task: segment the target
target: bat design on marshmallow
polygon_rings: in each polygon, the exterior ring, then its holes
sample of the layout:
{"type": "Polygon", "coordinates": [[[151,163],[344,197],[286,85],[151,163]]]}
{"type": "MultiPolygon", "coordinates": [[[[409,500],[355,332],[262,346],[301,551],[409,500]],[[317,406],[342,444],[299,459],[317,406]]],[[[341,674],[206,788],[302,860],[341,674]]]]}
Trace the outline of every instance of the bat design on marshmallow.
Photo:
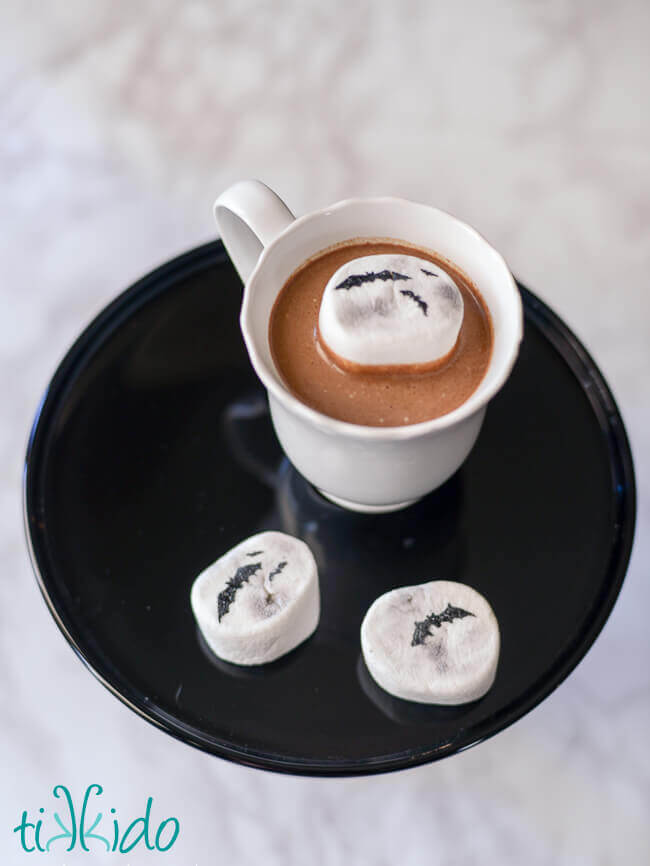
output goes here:
{"type": "Polygon", "coordinates": [[[431,635],[431,627],[440,628],[443,623],[451,623],[456,619],[460,619],[470,616],[475,616],[474,614],[461,608],[448,603],[444,611],[438,614],[432,613],[420,621],[416,621],[412,639],[411,646],[415,646],[424,644],[425,638],[431,635]]]}
{"type": "Polygon", "coordinates": [[[313,632],[319,620],[320,602],[317,564],[307,545],[301,540],[280,532],[270,531],[255,535],[225,552],[196,578],[192,587],[190,601],[195,618],[205,641],[212,651],[223,660],[240,665],[256,665],[270,662],[293,649],[313,632]]]}
{"type": "Polygon", "coordinates": [[[372,367],[433,365],[448,356],[456,344],[464,316],[463,297],[453,278],[437,265],[416,256],[401,254],[378,254],[351,260],[342,265],[330,278],[322,296],[318,322],[319,336],[323,346],[337,362],[372,371],[372,367]]]}

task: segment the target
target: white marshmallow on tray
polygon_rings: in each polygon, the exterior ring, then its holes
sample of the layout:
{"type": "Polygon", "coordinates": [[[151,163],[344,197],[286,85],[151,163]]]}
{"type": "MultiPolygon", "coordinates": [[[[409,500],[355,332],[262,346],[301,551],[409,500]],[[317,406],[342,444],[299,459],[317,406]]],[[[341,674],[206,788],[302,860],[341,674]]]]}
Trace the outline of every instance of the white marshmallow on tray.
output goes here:
{"type": "Polygon", "coordinates": [[[384,690],[400,698],[421,703],[450,705],[463,704],[480,698],[489,690],[495,678],[500,648],[500,638],[497,620],[490,606],[483,596],[467,585],[448,581],[434,581],[429,583],[392,590],[377,598],[367,612],[361,627],[361,642],[364,659],[372,677],[384,690]]]}
{"type": "Polygon", "coordinates": [[[300,540],[280,532],[269,531],[252,536],[231,549],[202,572],[195,580],[191,592],[191,603],[194,615],[205,640],[212,651],[223,660],[241,665],[257,665],[272,661],[289,652],[311,635],[318,624],[320,612],[320,599],[317,566],[309,547],[300,540]]]}
{"type": "Polygon", "coordinates": [[[397,365],[433,365],[450,353],[456,344],[462,323],[464,310],[463,298],[454,280],[438,265],[415,256],[400,254],[380,254],[350,260],[339,268],[329,280],[322,296],[318,324],[321,341],[330,352],[353,367],[383,367],[397,365]]]}

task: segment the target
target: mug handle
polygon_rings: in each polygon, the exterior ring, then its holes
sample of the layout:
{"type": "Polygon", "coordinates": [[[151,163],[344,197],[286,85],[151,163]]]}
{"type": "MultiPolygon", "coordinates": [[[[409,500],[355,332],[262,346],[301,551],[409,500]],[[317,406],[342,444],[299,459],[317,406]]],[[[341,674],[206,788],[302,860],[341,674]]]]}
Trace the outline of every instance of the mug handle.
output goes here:
{"type": "Polygon", "coordinates": [[[245,180],[237,182],[226,189],[217,199],[214,205],[214,215],[220,235],[228,253],[243,282],[246,283],[264,247],[270,244],[295,218],[281,199],[266,185],[258,180],[245,180]]]}

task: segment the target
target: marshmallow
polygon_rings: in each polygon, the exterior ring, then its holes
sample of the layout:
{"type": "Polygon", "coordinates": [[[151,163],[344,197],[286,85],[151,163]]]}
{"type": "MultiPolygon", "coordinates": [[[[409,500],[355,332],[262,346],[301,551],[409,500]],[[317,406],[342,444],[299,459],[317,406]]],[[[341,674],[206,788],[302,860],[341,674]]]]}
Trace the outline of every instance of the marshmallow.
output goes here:
{"type": "Polygon", "coordinates": [[[242,665],[257,665],[272,661],[292,650],[312,634],[318,623],[320,612],[320,600],[317,567],[312,553],[304,542],[283,533],[270,531],[255,535],[234,547],[203,571],[195,580],[191,592],[191,605],[200,630],[209,648],[223,660],[242,665]]]}
{"type": "Polygon", "coordinates": [[[411,255],[382,254],[358,258],[347,262],[337,270],[327,283],[321,302],[318,325],[322,344],[345,365],[367,367],[380,366],[434,364],[449,354],[456,344],[463,318],[464,307],[462,295],[453,279],[438,265],[411,255]]]}
{"type": "Polygon", "coordinates": [[[500,638],[498,624],[490,605],[478,592],[463,584],[446,581],[435,581],[388,592],[376,599],[367,612],[361,627],[361,642],[364,659],[371,676],[384,690],[400,698],[422,703],[455,705],[477,700],[488,691],[494,680],[499,656],[500,638]]]}

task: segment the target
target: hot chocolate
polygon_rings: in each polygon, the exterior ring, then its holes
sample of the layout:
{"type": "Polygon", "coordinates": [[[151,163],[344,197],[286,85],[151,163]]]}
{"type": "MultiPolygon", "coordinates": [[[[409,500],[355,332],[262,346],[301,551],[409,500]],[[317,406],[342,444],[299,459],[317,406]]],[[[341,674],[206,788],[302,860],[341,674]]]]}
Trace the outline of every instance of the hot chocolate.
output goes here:
{"type": "MultiPolygon", "coordinates": [[[[302,402],[328,416],[355,424],[386,427],[409,425],[441,416],[460,406],[477,388],[489,365],[493,341],[490,315],[479,291],[457,267],[433,252],[398,241],[356,239],[324,250],[312,257],[290,276],[276,299],[269,322],[269,340],[273,360],[287,388],[302,402]],[[454,345],[438,363],[364,366],[345,362],[325,343],[319,329],[319,316],[325,290],[333,275],[349,261],[382,255],[415,257],[411,261],[423,260],[442,269],[430,274],[427,268],[418,267],[424,275],[437,273],[455,286],[462,299],[462,321],[454,345]]],[[[401,289],[393,293],[419,328],[434,326],[438,307],[428,305],[415,289],[415,282],[407,283],[405,274],[383,269],[374,274],[365,270],[361,278],[350,276],[332,288],[353,289],[363,282],[363,303],[373,305],[382,317],[382,325],[390,321],[392,309],[386,310],[386,281],[397,280],[401,289]]],[[[346,291],[335,299],[347,302],[352,292],[346,291]]],[[[348,346],[344,334],[341,346],[348,346]]]]}

